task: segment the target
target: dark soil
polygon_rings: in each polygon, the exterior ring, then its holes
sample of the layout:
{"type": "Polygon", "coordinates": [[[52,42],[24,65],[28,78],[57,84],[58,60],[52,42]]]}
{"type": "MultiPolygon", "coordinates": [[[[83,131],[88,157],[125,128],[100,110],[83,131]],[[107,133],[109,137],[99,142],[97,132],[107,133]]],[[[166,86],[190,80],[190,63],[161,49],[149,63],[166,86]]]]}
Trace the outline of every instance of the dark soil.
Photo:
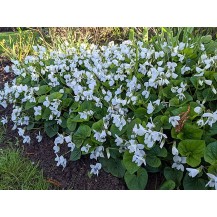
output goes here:
{"type": "MultiPolygon", "coordinates": [[[[35,138],[35,132],[33,132],[29,135],[32,139],[30,145],[22,144],[22,141],[19,142],[19,146],[24,150],[23,154],[36,164],[39,163],[39,166],[43,171],[45,177],[52,185],[51,189],[62,189],[91,190],[123,190],[127,189],[124,180],[115,177],[101,170],[98,177],[94,175],[89,179],[88,172],[90,168],[91,161],[88,156],[84,156],[79,160],[75,162],[68,161],[65,169],[63,171],[62,167],[57,167],[55,160],[55,155],[53,151],[53,140],[44,135],[41,144],[32,138],[35,138]]],[[[0,89],[2,88],[5,82],[10,81],[14,76],[10,73],[5,73],[3,68],[4,67],[11,62],[0,58],[0,89]]],[[[11,143],[15,144],[18,136],[17,132],[11,130],[13,125],[10,122],[7,126],[7,131],[5,137],[5,142],[0,145],[1,148],[7,146],[8,143],[11,143]]],[[[157,173],[149,174],[149,180],[146,189],[150,190],[153,189],[159,189],[159,185],[163,182],[163,177],[157,173]]],[[[10,116],[12,108],[9,106],[5,111],[1,106],[0,111],[0,117],[6,115],[10,116]]]]}

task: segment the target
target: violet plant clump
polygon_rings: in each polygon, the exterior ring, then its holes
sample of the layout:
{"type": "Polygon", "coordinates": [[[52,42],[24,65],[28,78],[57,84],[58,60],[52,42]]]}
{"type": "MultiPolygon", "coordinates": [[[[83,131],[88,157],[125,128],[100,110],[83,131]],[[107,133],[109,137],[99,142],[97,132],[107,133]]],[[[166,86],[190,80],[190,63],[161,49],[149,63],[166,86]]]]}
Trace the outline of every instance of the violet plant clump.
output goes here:
{"type": "Polygon", "coordinates": [[[76,161],[83,155],[88,154],[95,163],[90,165],[90,174],[99,176],[101,168],[117,177],[124,178],[129,189],[145,189],[149,173],[162,171],[166,179],[176,181],[176,188],[193,189],[196,184],[198,189],[217,189],[216,181],[217,171],[217,103],[217,74],[216,67],[217,55],[214,48],[210,50],[210,43],[216,43],[208,37],[203,37],[196,41],[189,36],[181,39],[169,40],[165,37],[155,38],[149,41],[139,41],[132,39],[119,44],[110,43],[106,46],[101,46],[85,43],[78,43],[72,46],[68,43],[62,44],[59,50],[50,50],[42,46],[34,46],[35,55],[26,57],[24,61],[12,60],[13,66],[4,68],[6,72],[12,71],[15,75],[15,79],[9,83],[5,83],[4,87],[0,92],[0,106],[6,109],[10,103],[13,107],[11,117],[2,117],[1,124],[7,124],[9,118],[13,123],[13,130],[24,139],[22,143],[31,144],[30,131],[34,128],[40,129],[36,135],[37,141],[43,146],[43,132],[55,140],[53,149],[57,166],[66,167],[68,160],[76,161]],[[67,146],[71,155],[70,160],[65,157],[67,153],[62,152],[62,146],[67,146]],[[179,176],[180,182],[174,180],[179,176]],[[176,127],[180,127],[180,131],[176,131],[176,127]],[[187,114],[189,105],[190,109],[187,114]]]}

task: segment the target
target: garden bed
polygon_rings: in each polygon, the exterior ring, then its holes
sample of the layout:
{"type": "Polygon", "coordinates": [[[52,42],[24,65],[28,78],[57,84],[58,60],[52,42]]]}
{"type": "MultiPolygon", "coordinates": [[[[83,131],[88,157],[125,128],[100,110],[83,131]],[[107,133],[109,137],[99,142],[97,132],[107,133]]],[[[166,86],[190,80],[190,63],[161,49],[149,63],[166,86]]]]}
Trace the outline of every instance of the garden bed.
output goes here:
{"type": "MultiPolygon", "coordinates": [[[[123,180],[113,176],[109,174],[102,170],[98,176],[93,176],[89,179],[88,173],[90,169],[90,160],[88,156],[83,156],[80,160],[73,162],[69,162],[64,170],[61,168],[56,166],[56,164],[54,160],[55,156],[53,152],[53,140],[43,134],[44,142],[39,144],[36,140],[32,140],[30,144],[22,145],[22,141],[20,141],[19,145],[24,151],[24,157],[28,158],[35,163],[39,162],[39,166],[43,171],[45,177],[52,185],[54,189],[63,189],[86,190],[125,190],[127,189],[126,185],[123,180]]],[[[146,190],[147,189],[151,190],[158,189],[164,178],[158,173],[156,174],[150,174],[146,190]]],[[[5,73],[3,68],[11,62],[5,59],[0,66],[0,88],[2,88],[5,82],[11,81],[13,78],[13,73],[5,73]]],[[[16,142],[17,138],[15,132],[11,129],[13,125],[9,121],[7,128],[5,138],[5,143],[0,144],[0,148],[4,148],[7,147],[7,141],[16,142]]],[[[0,116],[11,115],[11,105],[5,110],[0,109],[0,116]]],[[[33,135],[34,132],[30,133],[33,135]]],[[[36,136],[31,136],[33,138],[36,136]]]]}
{"type": "MultiPolygon", "coordinates": [[[[6,67],[7,61],[2,61],[0,103],[5,109],[1,121],[8,129],[7,135],[19,135],[16,144],[23,144],[24,154],[34,162],[39,162],[48,182],[53,184],[53,188],[64,189],[186,189],[206,189],[215,187],[216,178],[216,133],[217,117],[216,102],[217,98],[216,59],[217,41],[212,40],[211,35],[194,37],[192,33],[193,28],[180,29],[176,30],[162,28],[161,33],[148,39],[148,30],[144,28],[144,40],[140,41],[135,38],[133,29],[129,33],[129,40],[117,45],[112,41],[106,46],[99,46],[88,43],[62,41],[50,48],[37,44],[31,48],[27,43],[29,56],[22,52],[21,46],[17,46],[18,55],[7,50],[7,54],[14,64],[6,67]],[[12,70],[17,77],[12,82],[6,83],[13,79],[12,70]],[[168,32],[166,37],[163,32],[168,32]]],[[[36,43],[32,34],[31,45],[36,43]]]]}

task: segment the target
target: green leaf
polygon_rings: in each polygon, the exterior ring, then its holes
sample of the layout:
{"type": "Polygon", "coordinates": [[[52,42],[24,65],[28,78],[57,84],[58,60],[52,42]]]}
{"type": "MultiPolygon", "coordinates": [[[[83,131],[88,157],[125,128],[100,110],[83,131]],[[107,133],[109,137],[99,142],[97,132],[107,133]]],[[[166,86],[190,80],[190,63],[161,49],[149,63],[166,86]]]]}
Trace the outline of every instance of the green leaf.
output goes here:
{"type": "Polygon", "coordinates": [[[114,176],[119,178],[123,178],[125,172],[125,168],[124,168],[120,159],[116,159],[110,158],[109,159],[105,158],[100,158],[99,160],[102,165],[102,167],[106,172],[110,173],[114,176]]]}
{"type": "Polygon", "coordinates": [[[69,107],[73,100],[71,99],[73,98],[67,98],[63,100],[62,101],[62,107],[65,108],[69,107]]]}
{"type": "Polygon", "coordinates": [[[79,106],[79,102],[73,102],[73,103],[70,107],[70,108],[72,111],[73,112],[77,111],[76,110],[79,106]]]}
{"type": "Polygon", "coordinates": [[[127,151],[124,153],[123,160],[123,164],[129,173],[132,174],[136,172],[139,168],[139,167],[136,163],[132,162],[133,154],[132,154],[127,151]]]}
{"type": "Polygon", "coordinates": [[[176,96],[176,94],[171,91],[171,85],[168,86],[162,89],[163,96],[169,99],[170,99],[176,96]]]}
{"type": "MultiPolygon", "coordinates": [[[[212,111],[216,111],[217,109],[217,105],[216,101],[210,101],[208,104],[208,108],[212,111]]],[[[212,127],[213,127],[213,126],[212,125],[212,127]]]]}
{"type": "Polygon", "coordinates": [[[217,176],[217,164],[213,165],[210,165],[208,168],[208,173],[210,173],[216,176],[217,176]]]}
{"type": "Polygon", "coordinates": [[[89,117],[86,118],[88,119],[84,119],[80,117],[80,114],[76,115],[72,120],[74,122],[80,122],[80,123],[89,121],[89,117]]]}
{"type": "Polygon", "coordinates": [[[153,112],[153,114],[156,114],[160,112],[164,107],[164,105],[162,104],[158,105],[160,106],[155,106],[155,108],[153,112]]]}
{"type": "Polygon", "coordinates": [[[176,184],[176,186],[180,186],[183,175],[183,172],[179,170],[174,169],[169,167],[165,167],[164,171],[164,175],[167,181],[168,180],[173,180],[176,184]]]}
{"type": "Polygon", "coordinates": [[[136,123],[137,124],[141,124],[141,120],[138,118],[135,119],[128,124],[127,127],[127,133],[128,139],[131,139],[132,131],[136,123]]]}
{"type": "Polygon", "coordinates": [[[164,115],[165,116],[161,116],[161,121],[163,125],[161,126],[165,129],[171,129],[171,124],[169,122],[169,117],[164,115]]]}
{"type": "Polygon", "coordinates": [[[111,146],[111,148],[109,150],[111,157],[112,158],[116,159],[117,158],[121,158],[122,157],[122,153],[120,153],[116,145],[116,147],[111,146]]]}
{"type": "Polygon", "coordinates": [[[43,103],[46,99],[46,95],[43,95],[38,98],[38,103],[43,103]]]}
{"type": "Polygon", "coordinates": [[[206,136],[212,137],[211,136],[217,135],[217,122],[213,124],[211,128],[210,126],[207,132],[206,130],[206,136]]]}
{"type": "Polygon", "coordinates": [[[215,77],[217,74],[215,71],[205,71],[204,74],[205,78],[211,80],[215,79],[215,77]]]}
{"type": "Polygon", "coordinates": [[[148,151],[147,151],[149,155],[150,155],[161,157],[165,157],[163,158],[167,157],[167,151],[165,147],[160,148],[158,145],[155,145],[155,146],[148,151]]]}
{"type": "Polygon", "coordinates": [[[107,112],[107,108],[106,107],[100,108],[101,107],[96,107],[94,110],[94,119],[95,117],[98,121],[99,120],[106,116],[107,112]]]}
{"type": "Polygon", "coordinates": [[[150,172],[151,173],[156,173],[161,172],[161,167],[151,167],[151,166],[147,164],[146,167],[145,167],[148,173],[150,172]]]}
{"type": "Polygon", "coordinates": [[[81,153],[80,148],[75,147],[73,151],[71,152],[70,159],[71,161],[75,161],[81,158],[81,153]]]}
{"type": "Polygon", "coordinates": [[[176,184],[173,180],[167,180],[161,185],[160,190],[173,190],[175,188],[176,184]]]}
{"type": "Polygon", "coordinates": [[[74,116],[72,113],[69,118],[67,120],[67,128],[71,131],[73,132],[76,128],[77,124],[77,123],[73,121],[74,117],[74,116]]]}
{"type": "Polygon", "coordinates": [[[183,128],[181,132],[181,133],[178,134],[177,138],[182,139],[180,140],[187,139],[191,139],[200,140],[203,134],[203,130],[199,129],[200,128],[196,125],[194,125],[187,123],[186,123],[183,128]]]}
{"type": "Polygon", "coordinates": [[[100,132],[103,130],[103,125],[104,127],[103,122],[103,120],[102,119],[96,122],[92,125],[92,130],[94,130],[100,132]]]}
{"type": "Polygon", "coordinates": [[[186,156],[187,158],[187,164],[193,167],[195,167],[199,165],[204,154],[205,146],[205,141],[203,140],[184,140],[180,142],[178,146],[179,153],[183,156],[186,156]]]}
{"type": "Polygon", "coordinates": [[[183,184],[184,190],[205,190],[208,189],[204,186],[207,184],[207,181],[201,178],[195,177],[193,178],[188,176],[190,175],[186,174],[183,180],[183,184]]]}
{"type": "Polygon", "coordinates": [[[206,88],[208,89],[205,89],[202,93],[204,99],[206,99],[206,101],[212,101],[217,100],[217,94],[214,94],[211,88],[206,88]]]}
{"type": "Polygon", "coordinates": [[[159,167],[161,165],[161,161],[158,157],[154,156],[151,156],[147,155],[146,160],[147,164],[153,167],[159,167]]]}
{"type": "Polygon", "coordinates": [[[147,27],[144,27],[143,30],[143,35],[142,33],[143,37],[143,41],[148,42],[148,35],[149,31],[147,27]]]}
{"type": "Polygon", "coordinates": [[[202,36],[201,39],[201,43],[205,43],[204,44],[208,43],[212,40],[212,36],[210,35],[205,35],[207,36],[202,36]]]}
{"type": "Polygon", "coordinates": [[[80,125],[79,127],[73,136],[73,142],[77,145],[75,146],[79,148],[82,144],[85,139],[91,135],[91,128],[89,126],[85,125],[81,124],[83,125],[80,125]]]}
{"type": "Polygon", "coordinates": [[[217,73],[215,73],[217,72],[213,73],[213,77],[215,80],[216,82],[217,80],[217,73]]]}
{"type": "Polygon", "coordinates": [[[48,120],[51,113],[51,111],[48,107],[46,108],[45,108],[44,112],[42,114],[42,119],[48,120]]]}
{"type": "Polygon", "coordinates": [[[35,93],[40,96],[41,95],[47,94],[51,89],[52,88],[48,85],[44,85],[40,86],[38,91],[35,93]]]}
{"type": "Polygon", "coordinates": [[[56,123],[55,125],[50,125],[52,126],[45,127],[45,131],[47,135],[51,138],[55,136],[58,132],[59,131],[59,127],[56,123]]]}
{"type": "Polygon", "coordinates": [[[206,144],[208,144],[216,141],[217,140],[205,134],[202,139],[204,140],[206,144]]]}
{"type": "Polygon", "coordinates": [[[56,121],[54,120],[47,120],[49,121],[45,121],[44,124],[44,128],[47,128],[48,127],[56,124],[56,121]]]}
{"type": "Polygon", "coordinates": [[[198,88],[198,84],[199,78],[194,76],[190,78],[191,83],[192,83],[195,88],[198,88]]]}
{"type": "Polygon", "coordinates": [[[161,165],[161,161],[159,157],[165,157],[167,156],[167,152],[166,148],[160,148],[159,146],[155,145],[154,147],[147,151],[146,161],[149,166],[154,167],[159,167],[161,165]]]}
{"type": "Polygon", "coordinates": [[[185,47],[183,51],[184,53],[184,54],[188,56],[188,57],[192,55],[194,52],[195,51],[191,48],[187,47],[186,48],[185,47]]]}
{"type": "Polygon", "coordinates": [[[185,96],[184,100],[179,100],[179,98],[177,96],[173,98],[169,101],[170,106],[179,107],[187,103],[188,102],[193,100],[192,96],[186,92],[185,93],[184,92],[185,96]]]}
{"type": "MultiPolygon", "coordinates": [[[[188,115],[189,116],[189,120],[193,120],[194,118],[198,116],[198,115],[194,110],[194,108],[198,106],[198,103],[194,102],[190,102],[190,111],[188,115]]],[[[172,110],[171,113],[175,116],[187,111],[188,109],[188,105],[183,105],[185,106],[182,106],[178,108],[172,110]]]]}
{"type": "Polygon", "coordinates": [[[163,116],[164,115],[160,115],[156,116],[153,120],[153,124],[154,123],[156,127],[155,126],[155,130],[160,131],[161,128],[167,129],[171,129],[172,126],[171,125],[169,122],[169,117],[165,115],[163,116]]]}
{"type": "Polygon", "coordinates": [[[62,122],[60,125],[62,128],[66,128],[67,126],[67,122],[65,118],[64,117],[60,117],[60,118],[62,122]]]}
{"type": "Polygon", "coordinates": [[[36,106],[38,104],[34,102],[31,102],[27,101],[25,105],[25,110],[27,110],[31,108],[36,106]]]}
{"type": "Polygon", "coordinates": [[[147,113],[145,108],[139,108],[137,109],[136,109],[134,113],[136,118],[138,118],[142,120],[147,120],[147,113]]]}
{"type": "Polygon", "coordinates": [[[201,90],[199,91],[200,90],[196,91],[197,98],[199,101],[203,101],[204,99],[203,92],[201,90]]]}
{"type": "Polygon", "coordinates": [[[131,190],[141,190],[145,189],[146,186],[148,181],[148,175],[147,171],[143,168],[141,168],[135,173],[137,174],[131,174],[127,171],[125,174],[124,178],[128,188],[131,190]]]}
{"type": "Polygon", "coordinates": [[[209,43],[205,44],[205,49],[207,54],[215,54],[215,52],[217,48],[217,42],[215,41],[210,41],[209,43]]]}
{"type": "Polygon", "coordinates": [[[48,96],[49,101],[53,101],[55,99],[61,99],[63,95],[63,94],[59,92],[55,92],[49,95],[48,96]]]}
{"type": "Polygon", "coordinates": [[[36,117],[35,115],[35,120],[38,121],[43,117],[41,115],[37,115],[36,117]]]}
{"type": "Polygon", "coordinates": [[[32,130],[33,129],[35,124],[33,123],[32,123],[28,125],[26,129],[28,130],[32,130]]]}
{"type": "Polygon", "coordinates": [[[130,29],[129,32],[129,40],[134,41],[134,29],[130,29]]]}
{"type": "Polygon", "coordinates": [[[162,115],[158,115],[160,116],[156,116],[153,120],[154,125],[156,126],[156,130],[159,131],[160,131],[161,127],[162,129],[163,124],[161,120],[162,115]]]}
{"type": "Polygon", "coordinates": [[[213,142],[209,144],[208,145],[205,150],[204,157],[205,161],[211,164],[212,165],[213,165],[217,164],[217,141],[215,142],[213,142]]]}
{"type": "Polygon", "coordinates": [[[95,102],[89,101],[84,101],[80,106],[78,110],[80,112],[92,110],[94,110],[95,106],[96,107],[94,103],[95,102]]]}
{"type": "Polygon", "coordinates": [[[116,138],[115,135],[115,134],[119,136],[120,136],[125,133],[127,129],[127,125],[125,125],[121,131],[113,124],[112,124],[110,129],[112,136],[116,138]]]}

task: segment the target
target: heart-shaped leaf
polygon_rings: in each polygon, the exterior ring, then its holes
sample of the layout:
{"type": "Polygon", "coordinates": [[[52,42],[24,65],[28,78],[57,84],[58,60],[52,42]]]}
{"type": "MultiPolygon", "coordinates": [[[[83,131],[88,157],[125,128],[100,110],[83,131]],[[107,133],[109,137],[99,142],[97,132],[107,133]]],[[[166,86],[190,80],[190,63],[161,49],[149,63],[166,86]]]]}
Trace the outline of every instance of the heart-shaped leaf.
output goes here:
{"type": "Polygon", "coordinates": [[[123,159],[123,163],[128,172],[131,174],[135,173],[139,168],[139,167],[136,163],[132,162],[132,160],[133,154],[132,154],[127,151],[124,153],[123,159]]]}
{"type": "Polygon", "coordinates": [[[137,174],[131,174],[127,171],[125,174],[124,178],[128,188],[131,190],[141,190],[145,189],[146,186],[148,181],[148,174],[144,168],[140,168],[136,173],[137,174]]]}
{"type": "Polygon", "coordinates": [[[173,180],[176,184],[176,186],[178,186],[182,183],[181,182],[183,176],[183,172],[169,167],[166,167],[164,170],[164,175],[167,181],[168,180],[173,180]]]}
{"type": "Polygon", "coordinates": [[[160,190],[173,190],[175,188],[176,184],[173,180],[167,180],[161,185],[160,190]]]}
{"type": "Polygon", "coordinates": [[[73,151],[71,152],[70,159],[71,161],[75,161],[79,159],[80,159],[81,155],[81,153],[80,148],[75,147],[73,151]]]}
{"type": "Polygon", "coordinates": [[[205,151],[204,156],[205,161],[211,164],[212,165],[213,165],[217,164],[217,141],[211,143],[206,147],[205,151]]]}
{"type": "Polygon", "coordinates": [[[178,149],[181,155],[187,157],[186,162],[187,160],[187,164],[193,167],[195,167],[199,165],[204,154],[205,146],[205,141],[203,140],[184,140],[180,142],[178,146],[178,149]]]}
{"type": "Polygon", "coordinates": [[[73,142],[77,145],[75,146],[80,147],[85,139],[91,135],[91,128],[89,126],[85,125],[80,125],[79,127],[73,136],[73,142]]]}
{"type": "Polygon", "coordinates": [[[204,190],[206,189],[205,184],[206,186],[207,181],[201,178],[195,177],[193,178],[191,177],[187,174],[186,174],[183,180],[184,191],[185,190],[204,190]]]}
{"type": "Polygon", "coordinates": [[[106,172],[110,173],[114,176],[119,177],[117,178],[121,178],[123,177],[126,170],[125,169],[122,164],[121,160],[120,159],[116,159],[108,158],[110,159],[104,158],[100,158],[100,160],[99,160],[102,165],[102,167],[106,172]]]}

